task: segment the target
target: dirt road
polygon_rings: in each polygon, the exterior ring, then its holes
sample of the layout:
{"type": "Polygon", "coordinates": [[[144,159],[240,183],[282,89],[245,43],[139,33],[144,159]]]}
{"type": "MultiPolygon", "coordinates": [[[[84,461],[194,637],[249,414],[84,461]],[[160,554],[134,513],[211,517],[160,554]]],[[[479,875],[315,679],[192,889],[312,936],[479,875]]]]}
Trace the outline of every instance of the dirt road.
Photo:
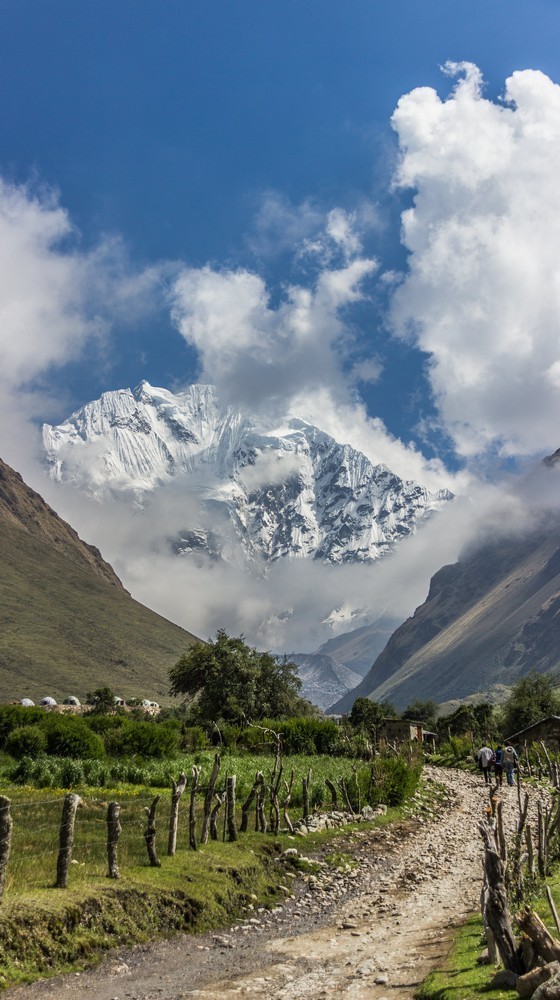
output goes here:
{"type": "MultiPolygon", "coordinates": [[[[482,848],[477,826],[489,798],[481,778],[459,772],[427,768],[427,775],[444,784],[448,792],[436,819],[422,814],[422,801],[416,801],[416,817],[392,830],[355,832],[345,847],[357,860],[357,867],[334,873],[326,868],[308,882],[295,879],[293,897],[275,911],[253,911],[246,921],[223,932],[194,937],[183,936],[122,952],[90,972],[71,975],[4,992],[5,1000],[93,1000],[180,1000],[187,997],[205,1000],[225,1000],[229,997],[262,997],[294,1000],[340,996],[356,1000],[411,999],[419,983],[447,952],[451,929],[479,906],[482,848]]],[[[512,830],[517,806],[515,789],[504,788],[506,823],[512,830]]]]}

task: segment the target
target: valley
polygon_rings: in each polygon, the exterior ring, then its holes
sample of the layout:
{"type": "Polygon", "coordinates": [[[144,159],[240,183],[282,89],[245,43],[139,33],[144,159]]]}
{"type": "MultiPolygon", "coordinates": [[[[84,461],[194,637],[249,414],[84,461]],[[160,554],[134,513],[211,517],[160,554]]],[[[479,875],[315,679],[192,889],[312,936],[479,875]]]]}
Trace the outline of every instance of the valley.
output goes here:
{"type": "MultiPolygon", "coordinates": [[[[321,889],[305,878],[294,885],[292,897],[272,912],[262,911],[217,933],[177,938],[130,951],[121,950],[95,970],[4,992],[7,1000],[60,1000],[70,989],[76,1000],[114,1000],[116,996],[140,1000],[180,1000],[189,996],[218,1000],[222,997],[245,996],[287,998],[347,997],[380,1000],[396,993],[400,1000],[412,999],[424,977],[447,957],[454,928],[478,907],[481,845],[477,825],[487,797],[479,777],[447,770],[427,769],[430,779],[442,785],[446,794],[438,807],[428,795],[423,812],[421,794],[411,806],[412,817],[395,828],[358,832],[336,842],[351,863],[347,870],[328,870],[321,889]]],[[[505,799],[508,830],[515,825],[516,801],[505,799]]]]}

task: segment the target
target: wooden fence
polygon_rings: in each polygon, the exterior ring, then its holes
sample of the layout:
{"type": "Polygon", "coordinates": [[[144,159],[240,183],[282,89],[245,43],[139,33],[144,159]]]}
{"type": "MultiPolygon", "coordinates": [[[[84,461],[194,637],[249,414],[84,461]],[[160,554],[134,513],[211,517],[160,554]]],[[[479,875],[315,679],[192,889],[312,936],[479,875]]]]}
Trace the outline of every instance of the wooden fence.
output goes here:
{"type": "MultiPolygon", "coordinates": [[[[170,858],[176,853],[179,825],[181,799],[189,787],[188,822],[188,847],[195,851],[210,839],[234,842],[252,826],[256,832],[278,834],[282,822],[289,833],[294,833],[294,825],[289,812],[294,783],[294,772],[284,779],[281,753],[277,752],[269,780],[259,770],[246,797],[238,803],[236,797],[237,782],[235,774],[225,774],[220,784],[221,759],[219,753],[215,754],[207,785],[200,785],[200,767],[193,765],[190,782],[184,772],[172,780],[169,815],[165,819],[167,834],[167,854],[170,858]]],[[[71,870],[76,823],[82,801],[78,794],[69,791],[63,799],[59,825],[54,888],[66,888],[71,870]]],[[[107,876],[112,879],[120,878],[119,843],[123,831],[121,805],[117,800],[105,804],[107,876]]],[[[14,828],[11,799],[0,795],[0,901],[4,892],[9,869],[14,828]]],[[[157,794],[143,810],[144,818],[143,836],[148,864],[152,867],[161,867],[157,844],[158,825],[161,814],[161,795],[157,794]]],[[[358,806],[352,805],[346,780],[342,777],[335,781],[327,778],[325,783],[331,797],[333,811],[340,811],[339,801],[348,819],[353,819],[361,807],[359,789],[357,794],[358,806]]],[[[303,822],[311,816],[310,793],[312,772],[310,768],[302,778],[303,822]]],[[[60,799],[53,799],[48,802],[57,803],[60,799]]]]}

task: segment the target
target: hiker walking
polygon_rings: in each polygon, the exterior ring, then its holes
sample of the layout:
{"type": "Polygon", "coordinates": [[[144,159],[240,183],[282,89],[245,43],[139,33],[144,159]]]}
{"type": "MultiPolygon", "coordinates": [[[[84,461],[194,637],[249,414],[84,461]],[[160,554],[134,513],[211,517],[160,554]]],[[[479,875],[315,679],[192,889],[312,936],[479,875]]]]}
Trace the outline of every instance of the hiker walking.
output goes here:
{"type": "Polygon", "coordinates": [[[478,765],[484,775],[485,783],[487,784],[491,782],[491,777],[490,775],[494,754],[492,749],[486,745],[484,745],[479,749],[477,756],[478,765]]]}
{"type": "Polygon", "coordinates": [[[518,758],[517,751],[508,743],[503,749],[502,756],[502,760],[506,775],[508,785],[513,786],[514,782],[514,772],[518,758]]]}
{"type": "Polygon", "coordinates": [[[494,754],[494,766],[496,781],[498,785],[502,786],[503,782],[503,772],[504,768],[503,759],[503,750],[500,744],[498,745],[494,754]]]}

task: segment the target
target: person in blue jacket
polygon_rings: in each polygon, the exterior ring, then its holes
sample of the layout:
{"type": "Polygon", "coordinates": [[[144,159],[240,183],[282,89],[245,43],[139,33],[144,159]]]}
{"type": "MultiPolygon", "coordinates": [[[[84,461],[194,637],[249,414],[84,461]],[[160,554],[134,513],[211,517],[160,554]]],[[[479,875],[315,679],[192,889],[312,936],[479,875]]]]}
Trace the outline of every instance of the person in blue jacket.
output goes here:
{"type": "Polygon", "coordinates": [[[501,746],[502,745],[498,745],[495,751],[494,769],[495,773],[496,783],[502,787],[503,781],[503,772],[504,768],[503,761],[503,750],[501,746]]]}

